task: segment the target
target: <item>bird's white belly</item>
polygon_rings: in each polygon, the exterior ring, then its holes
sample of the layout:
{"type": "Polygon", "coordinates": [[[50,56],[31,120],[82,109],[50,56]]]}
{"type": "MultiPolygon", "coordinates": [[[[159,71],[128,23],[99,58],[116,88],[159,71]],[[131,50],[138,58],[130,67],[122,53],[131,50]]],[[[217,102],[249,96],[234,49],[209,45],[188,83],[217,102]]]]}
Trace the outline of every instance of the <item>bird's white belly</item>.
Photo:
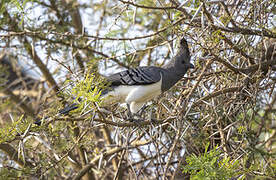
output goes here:
{"type": "Polygon", "coordinates": [[[131,112],[136,113],[143,105],[143,104],[152,99],[160,94],[161,94],[161,87],[162,79],[156,83],[148,85],[125,86],[120,86],[116,88],[112,91],[103,96],[104,100],[103,102],[104,104],[108,104],[118,102],[125,102],[129,104],[130,104],[130,108],[131,112]]]}
{"type": "Polygon", "coordinates": [[[136,86],[130,91],[125,99],[126,104],[127,103],[136,102],[144,103],[149,100],[150,100],[155,97],[161,94],[161,79],[159,82],[152,84],[148,85],[144,85],[136,86]]]}

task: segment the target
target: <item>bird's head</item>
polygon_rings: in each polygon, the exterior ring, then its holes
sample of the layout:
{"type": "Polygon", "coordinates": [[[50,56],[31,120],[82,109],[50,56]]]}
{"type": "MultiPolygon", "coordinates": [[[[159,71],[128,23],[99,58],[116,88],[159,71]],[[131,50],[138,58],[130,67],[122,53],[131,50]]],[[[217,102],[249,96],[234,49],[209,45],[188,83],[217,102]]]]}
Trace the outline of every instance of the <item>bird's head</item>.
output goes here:
{"type": "Polygon", "coordinates": [[[185,38],[182,38],[180,41],[180,46],[178,52],[175,57],[175,66],[177,71],[183,72],[184,75],[186,73],[188,69],[193,68],[194,68],[194,65],[190,63],[191,55],[190,57],[190,52],[188,46],[188,44],[185,38]]]}

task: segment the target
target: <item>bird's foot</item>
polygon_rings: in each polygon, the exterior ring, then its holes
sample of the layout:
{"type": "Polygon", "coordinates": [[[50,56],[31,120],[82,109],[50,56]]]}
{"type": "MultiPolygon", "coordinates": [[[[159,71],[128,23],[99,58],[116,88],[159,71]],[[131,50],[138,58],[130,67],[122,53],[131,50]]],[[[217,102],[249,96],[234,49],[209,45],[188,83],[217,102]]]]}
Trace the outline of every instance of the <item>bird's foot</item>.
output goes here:
{"type": "Polygon", "coordinates": [[[142,116],[148,106],[147,105],[143,105],[143,107],[135,114],[139,117],[143,117],[142,116]]]}
{"type": "Polygon", "coordinates": [[[129,111],[128,110],[126,120],[130,122],[133,122],[139,124],[142,120],[142,118],[136,113],[132,113],[129,111]]]}
{"type": "Polygon", "coordinates": [[[129,110],[127,113],[127,120],[129,121],[133,121],[134,120],[134,116],[129,110]]]}
{"type": "Polygon", "coordinates": [[[127,103],[128,110],[127,111],[127,120],[131,122],[141,123],[139,122],[144,121],[144,118],[142,118],[142,115],[147,107],[145,104],[137,113],[133,113],[130,111],[130,107],[127,103]]]}
{"type": "Polygon", "coordinates": [[[128,103],[127,105],[127,120],[129,121],[133,121],[134,119],[134,115],[131,111],[130,109],[130,105],[128,103]]]}
{"type": "Polygon", "coordinates": [[[158,124],[158,120],[151,118],[150,117],[150,122],[153,124],[158,124]]]}

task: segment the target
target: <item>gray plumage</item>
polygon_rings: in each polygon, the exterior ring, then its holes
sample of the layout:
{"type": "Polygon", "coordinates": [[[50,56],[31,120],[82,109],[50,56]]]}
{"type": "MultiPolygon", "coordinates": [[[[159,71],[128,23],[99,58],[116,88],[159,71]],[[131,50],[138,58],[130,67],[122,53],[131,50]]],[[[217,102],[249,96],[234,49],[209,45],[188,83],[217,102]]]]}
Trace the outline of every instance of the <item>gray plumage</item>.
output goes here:
{"type": "Polygon", "coordinates": [[[163,68],[154,66],[149,66],[139,67],[132,69],[127,70],[114,74],[105,78],[110,82],[110,87],[114,89],[115,88],[121,85],[127,85],[131,86],[136,85],[147,85],[152,84],[157,82],[162,78],[162,85],[161,89],[163,93],[168,90],[184,76],[187,70],[194,67],[190,62],[190,53],[188,48],[187,41],[183,38],[180,42],[180,46],[178,51],[175,57],[167,64],[163,68]]]}
{"type": "MultiPolygon", "coordinates": [[[[112,75],[107,77],[106,78],[110,85],[110,87],[102,91],[102,96],[104,99],[105,104],[116,102],[125,102],[130,105],[131,112],[135,113],[142,107],[144,103],[162,93],[168,90],[178,82],[185,74],[189,69],[194,67],[190,62],[190,54],[187,42],[183,37],[180,41],[180,45],[178,51],[176,55],[169,63],[162,67],[148,66],[135,68],[126,70],[112,75]]],[[[71,110],[76,108],[74,104],[74,106],[67,107],[60,112],[62,114],[67,114],[71,110]]]]}

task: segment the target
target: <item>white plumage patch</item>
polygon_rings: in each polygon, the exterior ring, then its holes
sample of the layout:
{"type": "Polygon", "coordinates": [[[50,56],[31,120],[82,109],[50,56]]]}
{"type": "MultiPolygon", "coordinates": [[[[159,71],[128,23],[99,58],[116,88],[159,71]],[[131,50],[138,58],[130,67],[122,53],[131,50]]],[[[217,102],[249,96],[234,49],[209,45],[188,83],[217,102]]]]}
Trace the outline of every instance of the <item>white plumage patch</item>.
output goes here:
{"type": "Polygon", "coordinates": [[[109,104],[117,102],[125,102],[129,104],[130,106],[130,111],[133,113],[137,113],[142,107],[146,102],[161,94],[161,89],[162,77],[158,82],[153,84],[147,85],[138,85],[130,86],[122,85],[116,88],[112,91],[103,96],[104,100],[103,103],[105,104],[109,104]]]}

